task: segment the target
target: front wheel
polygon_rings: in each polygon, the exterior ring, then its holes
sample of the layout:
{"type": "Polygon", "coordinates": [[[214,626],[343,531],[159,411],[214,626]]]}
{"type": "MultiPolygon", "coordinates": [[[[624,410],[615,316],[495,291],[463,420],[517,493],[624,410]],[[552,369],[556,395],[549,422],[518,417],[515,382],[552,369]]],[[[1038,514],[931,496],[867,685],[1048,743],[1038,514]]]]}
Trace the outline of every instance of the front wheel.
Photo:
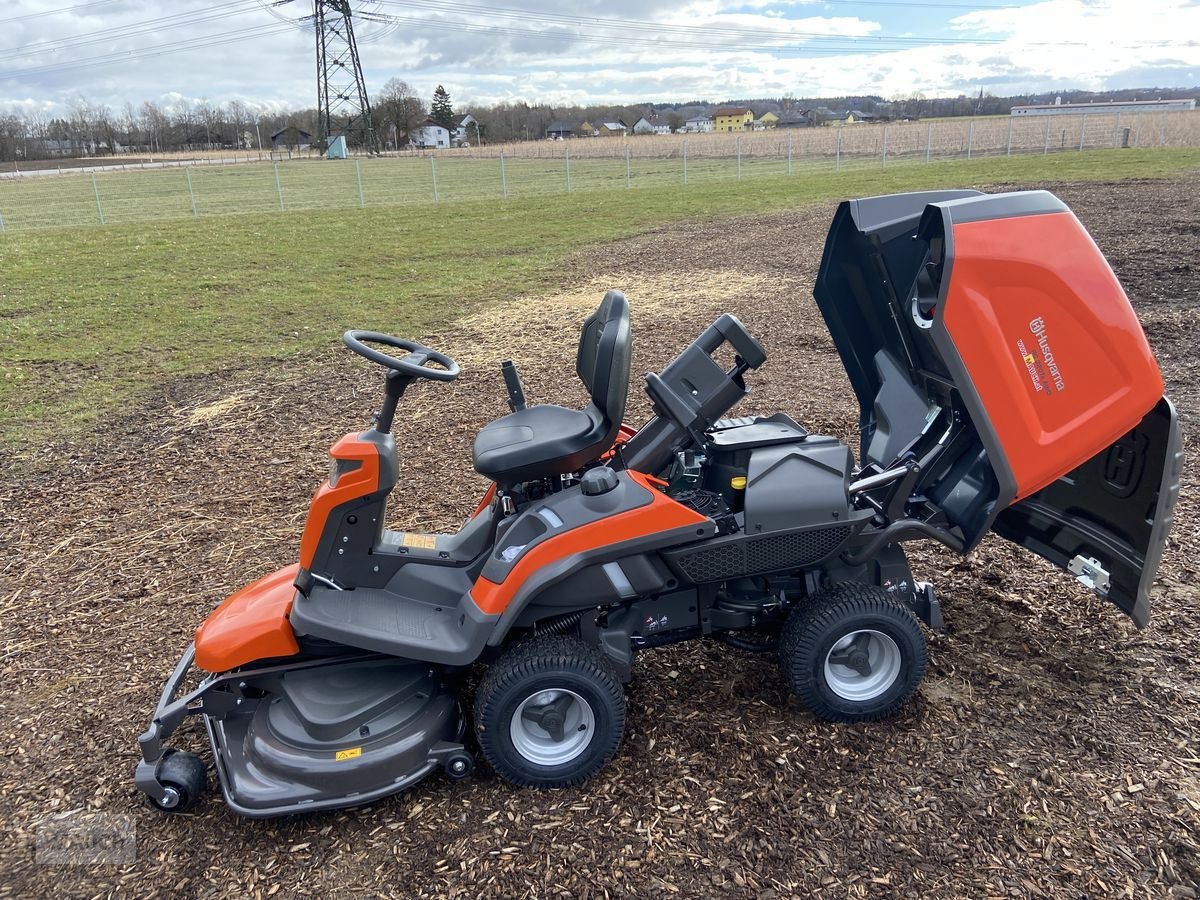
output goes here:
{"type": "Polygon", "coordinates": [[[780,635],[780,662],[795,694],[815,715],[833,722],[875,721],[895,713],[915,692],[927,668],[927,645],[919,624],[909,609],[879,586],[843,582],[828,589],[792,611],[780,635]]]}
{"type": "Polygon", "coordinates": [[[474,715],[478,741],[487,761],[503,778],[519,786],[562,787],[581,783],[602,768],[614,754],[624,734],[625,704],[622,684],[604,654],[578,640],[560,636],[534,637],[518,644],[492,664],[475,694],[474,715]]]}

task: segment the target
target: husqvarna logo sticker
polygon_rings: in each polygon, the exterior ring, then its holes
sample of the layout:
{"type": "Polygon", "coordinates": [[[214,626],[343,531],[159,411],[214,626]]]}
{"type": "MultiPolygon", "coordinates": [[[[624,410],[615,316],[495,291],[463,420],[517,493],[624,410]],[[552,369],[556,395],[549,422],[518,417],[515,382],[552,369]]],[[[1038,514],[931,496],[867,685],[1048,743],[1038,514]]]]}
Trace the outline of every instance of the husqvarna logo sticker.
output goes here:
{"type": "Polygon", "coordinates": [[[1029,329],[1036,344],[1035,348],[1028,346],[1024,338],[1017,339],[1016,346],[1029,375],[1035,391],[1045,393],[1051,397],[1055,391],[1061,392],[1065,390],[1065,383],[1052,351],[1044,320],[1038,316],[1029,322],[1029,329]]]}

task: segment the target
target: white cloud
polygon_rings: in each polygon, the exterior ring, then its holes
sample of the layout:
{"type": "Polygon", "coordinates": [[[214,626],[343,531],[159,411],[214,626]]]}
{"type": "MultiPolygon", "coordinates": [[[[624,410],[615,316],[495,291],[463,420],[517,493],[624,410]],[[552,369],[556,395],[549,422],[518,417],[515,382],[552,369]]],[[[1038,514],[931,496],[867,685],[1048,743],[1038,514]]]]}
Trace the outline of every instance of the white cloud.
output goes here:
{"type": "MultiPolygon", "coordinates": [[[[463,12],[463,5],[437,0],[406,6],[387,0],[374,4],[378,11],[419,20],[372,39],[364,26],[361,53],[371,90],[392,76],[405,79],[427,98],[443,83],[457,102],[519,101],[559,103],[714,100],[753,96],[923,93],[932,96],[972,92],[983,86],[995,94],[1075,87],[1090,88],[1200,83],[1200,5],[1184,0],[1044,0],[1024,7],[968,11],[946,20],[941,30],[908,22],[890,29],[870,17],[882,8],[841,6],[788,0],[579,0],[568,7],[545,0],[499,0],[491,16],[463,12]],[[913,40],[922,35],[952,42],[877,52],[880,39],[913,40]],[[619,17],[657,24],[621,29],[612,26],[619,17]]],[[[0,43],[0,107],[59,111],[77,95],[115,107],[173,95],[177,102],[238,100],[267,108],[313,105],[313,33],[282,24],[255,0],[108,0],[73,13],[28,16],[67,5],[65,0],[20,0],[5,4],[6,25],[0,43]],[[169,49],[171,43],[212,37],[211,47],[169,49]],[[250,28],[249,40],[230,41],[214,35],[250,28]],[[75,66],[83,59],[112,55],[107,65],[75,66]],[[134,24],[149,21],[139,34],[129,34],[134,24]]],[[[299,0],[280,9],[302,15],[308,4],[299,0]]]]}

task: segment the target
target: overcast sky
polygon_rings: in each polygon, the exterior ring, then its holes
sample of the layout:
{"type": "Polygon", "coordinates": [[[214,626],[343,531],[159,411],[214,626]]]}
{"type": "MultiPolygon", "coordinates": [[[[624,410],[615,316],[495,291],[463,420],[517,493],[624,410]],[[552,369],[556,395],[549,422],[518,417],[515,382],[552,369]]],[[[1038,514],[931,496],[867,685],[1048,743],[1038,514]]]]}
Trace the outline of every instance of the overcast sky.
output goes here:
{"type": "MultiPolygon", "coordinates": [[[[436,85],[444,83],[456,105],[518,100],[567,104],[858,94],[945,96],[986,90],[994,95],[1073,88],[1182,87],[1200,85],[1200,0],[919,0],[576,0],[354,0],[363,67],[372,94],[391,76],[405,79],[428,101],[436,85]]],[[[312,0],[276,4],[263,0],[4,0],[0,14],[0,108],[58,113],[77,95],[119,109],[126,102],[240,101],[270,107],[315,105],[314,33],[298,21],[312,10],[312,0]]]]}

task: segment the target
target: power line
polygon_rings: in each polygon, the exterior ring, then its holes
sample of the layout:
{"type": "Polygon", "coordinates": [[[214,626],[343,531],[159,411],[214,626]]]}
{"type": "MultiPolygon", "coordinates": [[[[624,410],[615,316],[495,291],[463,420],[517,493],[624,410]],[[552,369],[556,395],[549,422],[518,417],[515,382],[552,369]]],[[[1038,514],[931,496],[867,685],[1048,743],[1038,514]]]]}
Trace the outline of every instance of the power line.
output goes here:
{"type": "Polygon", "coordinates": [[[92,2],[85,3],[34,13],[30,13],[14,16],[5,16],[4,21],[16,21],[28,19],[39,18],[64,12],[68,12],[103,5],[118,1],[116,0],[92,0],[92,2]]]}
{"type": "Polygon", "coordinates": [[[257,26],[164,44],[138,50],[120,51],[63,63],[53,63],[4,71],[0,71],[0,80],[19,77],[31,74],[58,72],[147,58],[159,55],[201,48],[221,44],[239,42],[259,37],[296,31],[294,25],[273,24],[257,26]]]}
{"type": "Polygon", "coordinates": [[[222,19],[255,11],[256,6],[249,6],[242,10],[227,11],[234,7],[244,6],[254,0],[232,0],[212,7],[91,31],[84,35],[72,38],[44,40],[15,47],[0,49],[0,59],[9,59],[100,43],[106,43],[119,39],[154,33],[163,29],[181,27],[215,19],[222,19]]]}

